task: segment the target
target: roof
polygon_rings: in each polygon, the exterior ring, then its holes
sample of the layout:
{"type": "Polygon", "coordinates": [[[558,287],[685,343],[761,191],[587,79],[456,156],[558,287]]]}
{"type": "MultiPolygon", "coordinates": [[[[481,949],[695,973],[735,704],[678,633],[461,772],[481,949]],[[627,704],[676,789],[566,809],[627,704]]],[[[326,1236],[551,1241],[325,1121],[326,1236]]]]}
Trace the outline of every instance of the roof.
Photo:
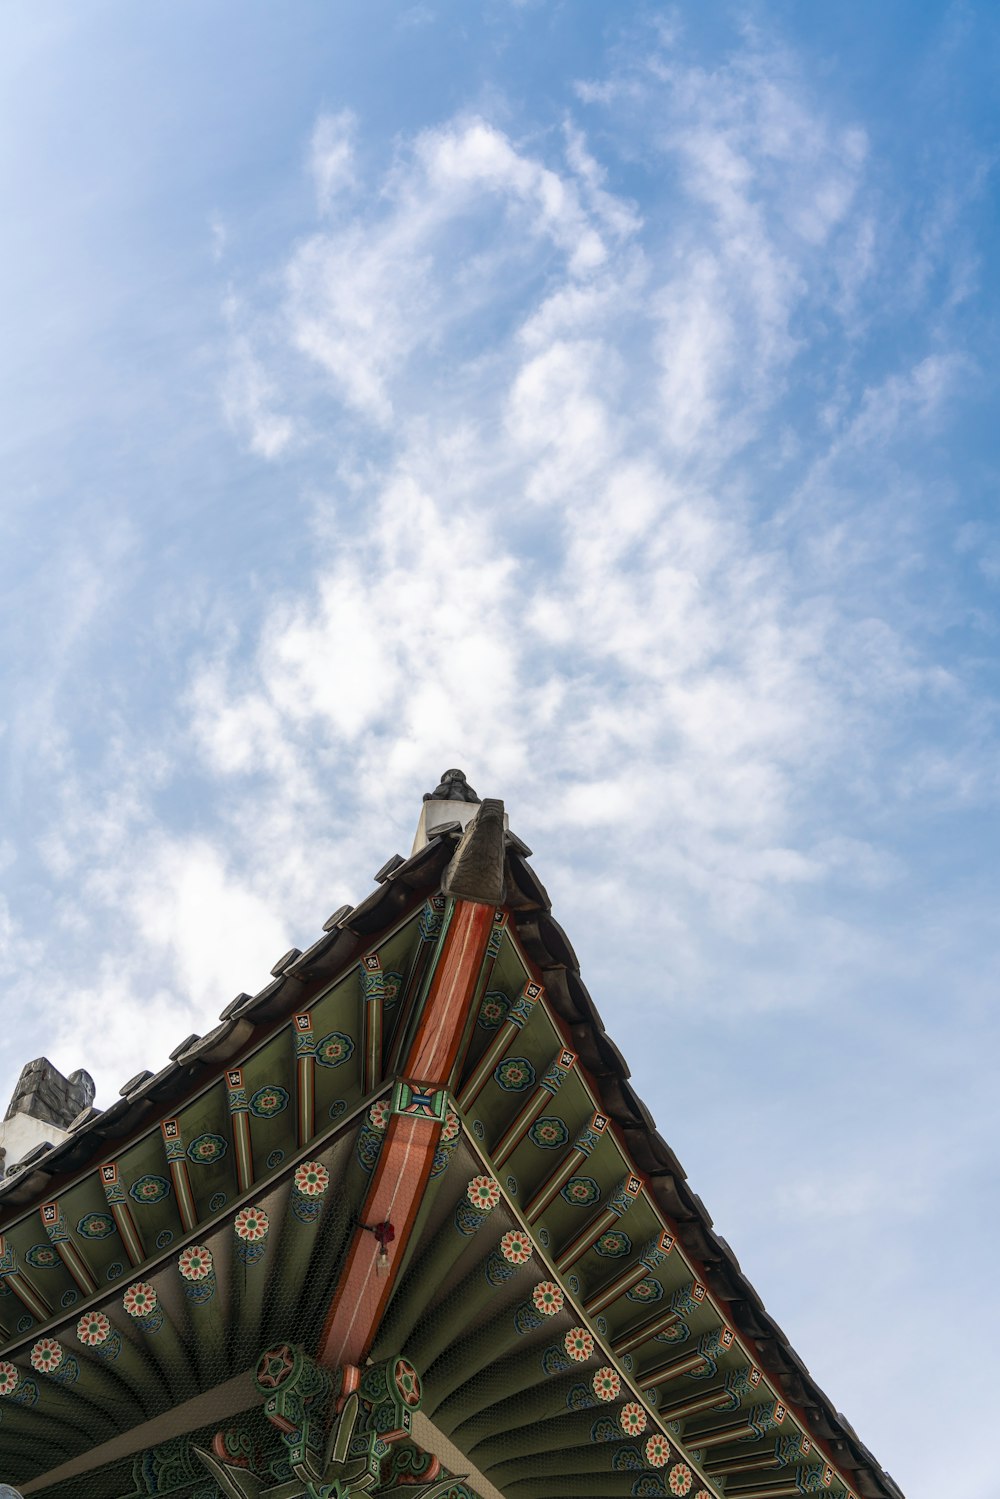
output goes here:
{"type": "MultiPolygon", "coordinates": [[[[689,1319],[698,1347],[714,1347],[720,1374],[728,1367],[718,1344],[719,1328],[730,1332],[764,1382],[795,1416],[797,1431],[806,1432],[834,1465],[848,1491],[872,1499],[900,1499],[900,1491],[816,1383],[744,1275],[730,1247],[715,1232],[707,1209],[690,1187],[683,1169],[630,1084],[627,1064],[610,1037],[583,981],[571,943],[552,915],[549,897],[529,863],[530,849],[510,832],[502,835],[502,908],[505,934],[496,993],[508,1007],[518,998],[511,990],[519,971],[531,986],[542,986],[547,1029],[523,1048],[540,1075],[548,1045],[570,1047],[575,1089],[609,1119],[619,1155],[636,1174],[636,1191],[645,1204],[631,1216],[664,1227],[662,1241],[689,1270],[650,1280],[658,1295],[680,1296],[683,1286],[706,1298],[689,1319]]],[[[291,1020],[355,977],[359,963],[375,954],[383,969],[390,958],[416,993],[422,914],[443,906],[442,886],[460,898],[475,898],[476,869],[468,870],[468,836],[462,842],[464,864],[453,857],[463,828],[459,821],[437,827],[431,840],[406,860],[396,855],[377,872],[375,890],[356,907],[341,907],[324,924],[322,936],[306,951],[291,950],[276,961],[268,983],[255,995],[238,994],[221,1012],[219,1023],[204,1036],[185,1038],[161,1072],[141,1074],[125,1083],[118,1103],[101,1113],[85,1111],[64,1143],[34,1151],[0,1187],[0,1233],[25,1245],[32,1233],[18,1228],[47,1203],[83,1193],[107,1159],[136,1155],[151,1141],[162,1151],[157,1125],[208,1110],[208,1098],[218,1110],[226,1071],[278,1044],[291,1020]]],[[[590,1270],[571,1273],[565,1247],[567,1210],[557,1198],[533,1219],[526,1215],[530,1195],[539,1200],[539,1189],[525,1184],[523,1164],[507,1175],[495,1163],[505,1139],[511,1152],[520,1148],[528,1128],[513,1134],[520,1095],[493,1086],[477,1101],[470,1098],[469,1070],[490,1053],[490,1036],[477,1034],[470,1046],[468,1066],[456,1089],[461,1125],[461,1152],[467,1166],[492,1169],[501,1184],[508,1221],[530,1233],[537,1253],[584,1310],[601,1299],[590,1294],[603,1262],[591,1259],[590,1270]]],[[[765,1493],[762,1489],[725,1489],[725,1463],[719,1464],[710,1440],[697,1416],[672,1421],[679,1450],[699,1454],[699,1472],[722,1492],[765,1493]],[[707,1444],[703,1450],[693,1444],[700,1430],[707,1444]],[[706,1452],[718,1471],[704,1466],[706,1452]]],[[[50,1325],[44,1314],[31,1317],[20,1336],[11,1326],[0,1352],[6,1358],[22,1357],[40,1327],[50,1325]]],[[[613,1362],[641,1396],[656,1394],[648,1388],[650,1361],[634,1365],[629,1354],[617,1352],[613,1362]]],[[[370,1127],[350,1104],[335,1116],[336,1101],[329,1108],[337,1128],[330,1135],[331,1160],[347,1159],[339,1130],[358,1117],[362,1134],[370,1127]]],[[[613,1325],[607,1338],[617,1337],[619,1350],[629,1344],[628,1329],[640,1326],[640,1306],[621,1303],[633,1323],[613,1325]]],[[[392,1080],[366,1077],[358,1075],[357,1098],[364,1106],[392,1080]]],[[[257,1161],[258,1192],[272,1169],[275,1192],[290,1168],[287,1160],[272,1165],[257,1161]]],[[[415,1263],[427,1252],[432,1224],[423,1223],[414,1238],[415,1263]]],[[[201,1205],[195,1204],[191,1223],[212,1223],[206,1187],[201,1205]]],[[[95,1246],[86,1246],[94,1265],[124,1273],[124,1262],[105,1267],[95,1246]]],[[[610,1204],[615,1193],[601,1181],[602,1206],[610,1204]]],[[[747,1410],[757,1396],[751,1388],[739,1396],[747,1410]]],[[[602,1317],[587,1312],[587,1325],[599,1329],[602,1317]]],[[[526,1492],[523,1479],[512,1479],[513,1492],[526,1492]]],[[[166,1264],[166,1248],[149,1263],[166,1264]]],[[[10,1322],[0,1299],[0,1326],[10,1322]]],[[[593,1252],[596,1232],[580,1254],[593,1252]]],[[[446,1401],[430,1380],[432,1397],[446,1401]]],[[[397,1039],[406,1016],[395,1020],[397,1039]]],[[[4,1453],[4,1428],[0,1427],[0,1454],[4,1453]]],[[[153,1249],[148,1231],[143,1252],[153,1249]]],[[[450,1187],[449,1211],[456,1211],[450,1187]]]]}

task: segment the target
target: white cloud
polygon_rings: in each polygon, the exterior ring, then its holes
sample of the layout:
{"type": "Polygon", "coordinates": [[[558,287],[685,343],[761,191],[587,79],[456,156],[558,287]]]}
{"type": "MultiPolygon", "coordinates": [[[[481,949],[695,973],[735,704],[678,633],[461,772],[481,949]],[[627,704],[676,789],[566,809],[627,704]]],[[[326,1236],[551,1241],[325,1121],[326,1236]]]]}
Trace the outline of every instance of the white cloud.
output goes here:
{"type": "Polygon", "coordinates": [[[250,338],[244,334],[236,334],[232,340],[223,394],[225,413],[233,429],[245,437],[251,451],[262,458],[273,459],[281,455],[293,439],[295,426],[289,418],[274,409],[275,384],[254,352],[250,338]]]}
{"type": "MultiPolygon", "coordinates": [[[[175,1017],[220,1008],[238,987],[254,988],[285,944],[315,934],[317,888],[334,904],[360,893],[343,875],[395,820],[404,850],[417,797],[444,764],[465,764],[475,785],[507,795],[518,825],[543,840],[571,920],[588,903],[569,873],[576,850],[598,838],[609,888],[650,891],[630,920],[670,941],[664,992],[717,988],[704,935],[759,955],[798,910],[805,891],[890,888],[902,865],[862,828],[831,821],[825,805],[848,762],[859,799],[898,799],[962,771],[946,748],[896,764],[890,787],[878,765],[887,708],[943,694],[960,706],[961,688],[913,647],[877,591],[887,539],[876,519],[847,526],[858,472],[878,470],[943,411],[963,365],[940,349],[863,383],[832,382],[821,443],[765,455],[811,319],[856,328],[830,264],[856,244],[866,219],[864,133],[810,113],[796,80],[757,61],[710,76],[672,61],[601,97],[651,120],[648,163],[682,182],[669,226],[645,222],[572,120],[545,155],[481,117],[462,117],[400,142],[382,177],[357,194],[356,121],[345,115],[321,119],[311,145],[323,227],[289,249],[276,298],[231,294],[227,416],[261,458],[279,457],[304,431],[329,462],[329,483],[317,507],[313,574],[271,600],[252,640],[224,629],[192,673],[187,753],[218,787],[208,825],[165,837],[148,807],[167,763],[118,749],[122,771],[103,805],[76,788],[42,850],[57,877],[82,876],[87,900],[129,922],[121,973],[175,1017]],[[761,525],[752,490],[774,484],[772,525],[761,525]],[[341,406],[353,415],[327,447],[322,431],[341,406]],[[358,437],[357,413],[379,430],[377,450],[358,437]]],[[[831,974],[844,959],[844,924],[810,913],[784,974],[748,968],[731,1005],[797,1010],[829,992],[805,957],[822,951],[831,974]]],[[[87,988],[98,1012],[121,1001],[122,977],[87,988]]]]}
{"type": "Polygon", "coordinates": [[[322,115],[315,125],[311,140],[309,162],[315,185],[317,206],[320,213],[329,214],[338,195],[355,184],[355,141],[357,122],[352,110],[344,110],[335,115],[322,115]]]}

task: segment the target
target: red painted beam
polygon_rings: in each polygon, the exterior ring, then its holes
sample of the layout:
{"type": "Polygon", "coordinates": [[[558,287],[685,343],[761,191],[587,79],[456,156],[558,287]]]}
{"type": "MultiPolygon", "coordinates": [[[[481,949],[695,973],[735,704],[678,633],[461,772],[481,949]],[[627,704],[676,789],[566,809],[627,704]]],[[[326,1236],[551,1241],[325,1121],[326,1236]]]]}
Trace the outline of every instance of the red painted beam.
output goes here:
{"type": "MultiPolygon", "coordinates": [[[[440,1137],[440,1121],[393,1113],[361,1213],[361,1225],[393,1224],[394,1238],[386,1247],[388,1263],[378,1267],[381,1246],[373,1233],[360,1225],[355,1231],[318,1345],[317,1362],[331,1369],[344,1364],[363,1365],[395,1283],[398,1270],[417,1217],[440,1137]]],[[[446,1088],[461,1041],[467,1009],[474,996],[496,914],[492,905],[457,900],[408,1054],[401,1060],[401,1076],[425,1090],[446,1088]]]]}

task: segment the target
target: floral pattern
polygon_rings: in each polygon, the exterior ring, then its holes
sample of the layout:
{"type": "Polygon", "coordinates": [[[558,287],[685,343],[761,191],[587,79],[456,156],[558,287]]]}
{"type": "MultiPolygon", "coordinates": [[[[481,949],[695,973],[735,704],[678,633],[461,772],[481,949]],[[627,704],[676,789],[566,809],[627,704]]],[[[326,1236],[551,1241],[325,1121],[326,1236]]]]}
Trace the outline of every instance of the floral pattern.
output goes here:
{"type": "Polygon", "coordinates": [[[562,1310],[564,1303],[564,1296],[562,1290],[556,1283],[549,1281],[544,1281],[536,1285],[532,1294],[532,1299],[535,1309],[543,1315],[548,1316],[554,1315],[562,1310]]]}
{"type": "Polygon", "coordinates": [[[403,986],[403,975],[398,972],[385,972],[383,979],[383,1003],[386,1008],[390,1008],[397,1002],[403,986]]]}
{"type": "Polygon", "coordinates": [[[650,1303],[660,1300],[663,1295],[663,1288],[659,1281],[651,1278],[645,1278],[639,1282],[627,1292],[628,1299],[639,1303],[650,1303]]]}
{"type": "Polygon", "coordinates": [[[681,1343],[688,1340],[690,1333],[690,1329],[684,1322],[678,1321],[656,1335],[656,1340],[674,1344],[681,1343]]]}
{"type": "Polygon", "coordinates": [[[567,1144],[569,1137],[569,1129],[563,1120],[557,1116],[541,1116],[529,1129],[529,1137],[536,1146],[545,1149],[555,1149],[567,1144]]]}
{"type": "Polygon", "coordinates": [[[565,1336],[564,1345],[567,1353],[572,1360],[578,1362],[584,1362],[590,1358],[594,1350],[594,1338],[586,1328],[577,1326],[571,1329],[565,1336]]]}
{"type": "Polygon", "coordinates": [[[252,1243],[261,1241],[268,1236],[269,1228],[269,1219],[267,1214],[262,1208],[255,1206],[246,1206],[235,1216],[234,1229],[237,1237],[246,1242],[252,1243]]]}
{"type": "Polygon", "coordinates": [[[92,1311],[81,1317],[77,1324],[76,1331],[78,1339],[86,1346],[96,1347],[105,1343],[111,1335],[112,1325],[106,1314],[98,1311],[92,1311]]]}
{"type": "Polygon", "coordinates": [[[196,1138],[188,1147],[187,1154],[192,1163],[200,1165],[210,1165],[221,1159],[226,1153],[228,1149],[228,1143],[224,1137],[215,1133],[206,1132],[196,1138]]]}
{"type": "Polygon", "coordinates": [[[633,1401],[625,1404],[619,1413],[619,1419],[623,1432],[629,1436],[638,1436],[645,1430],[647,1423],[647,1414],[642,1405],[633,1401]]]}
{"type": "Polygon", "coordinates": [[[38,1340],[32,1348],[30,1355],[30,1361],[33,1368],[39,1373],[52,1374],[58,1369],[64,1358],[64,1351],[61,1344],[57,1340],[46,1337],[38,1340]]]}
{"type": "Polygon", "coordinates": [[[514,1265],[523,1265],[530,1260],[532,1253],[532,1244],[526,1233],[518,1227],[504,1233],[500,1241],[500,1247],[505,1260],[514,1265]]]}
{"type": "Polygon", "coordinates": [[[445,1118],[440,1137],[442,1145],[449,1145],[456,1141],[459,1135],[461,1127],[459,1116],[455,1111],[448,1109],[445,1118]]]}
{"type": "Polygon", "coordinates": [[[478,1020],[479,1025],[486,1030],[495,1030],[506,1020],[509,1010],[509,1002],[505,994],[498,991],[491,991],[484,996],[480,1009],[478,1020]]]}
{"type": "Polygon", "coordinates": [[[685,1463],[677,1463],[670,1470],[668,1477],[668,1483],[671,1493],[681,1499],[689,1493],[693,1483],[693,1475],[691,1470],[685,1463]]]}
{"type": "Polygon", "coordinates": [[[494,1209],[499,1203],[501,1199],[501,1189],[496,1179],[488,1175],[478,1175],[468,1183],[467,1195],[472,1206],[482,1212],[488,1212],[494,1209]]]}
{"type": "Polygon", "coordinates": [[[151,1315],[157,1311],[157,1298],[154,1288],[147,1282],[138,1282],[129,1287],[123,1295],[123,1305],[126,1312],[134,1318],[143,1318],[151,1315]]]}
{"type": "Polygon", "coordinates": [[[158,1203],[168,1196],[171,1190],[169,1180],[159,1175],[148,1174],[140,1177],[129,1187],[129,1194],[133,1200],[142,1205],[150,1205],[158,1203]]]}
{"type": "Polygon", "coordinates": [[[265,1118],[271,1118],[284,1111],[289,1101],[289,1095],[287,1090],[277,1085],[265,1085],[255,1092],[250,1100],[249,1109],[256,1117],[265,1118]]]}
{"type": "Polygon", "coordinates": [[[527,1058],[513,1057],[501,1062],[494,1071],[494,1077],[500,1087],[507,1091],[522,1091],[534,1084],[536,1075],[534,1067],[527,1058]]]}
{"type": "Polygon", "coordinates": [[[611,1230],[601,1235],[596,1242],[594,1248],[599,1255],[606,1257],[623,1257],[631,1253],[632,1245],[629,1236],[621,1230],[611,1230]]]}
{"type": "Polygon", "coordinates": [[[647,1463],[653,1468],[664,1468],[670,1459],[670,1447],[666,1438],[660,1433],[655,1433],[646,1440],[644,1451],[647,1463]]]}
{"type": "Polygon", "coordinates": [[[381,1133],[386,1130],[391,1112],[391,1101],[385,1097],[375,1101],[370,1107],[368,1113],[368,1119],[372,1128],[381,1133]]]}
{"type": "Polygon", "coordinates": [[[77,1231],[82,1237],[92,1240],[101,1240],[108,1237],[115,1232],[115,1223],[110,1214],[95,1212],[84,1215],[77,1224],[77,1231]]]}
{"type": "Polygon", "coordinates": [[[349,1060],[355,1049],[354,1040],[347,1034],[334,1031],[326,1035],[317,1042],[315,1055],[318,1063],[323,1066],[331,1068],[338,1067],[349,1060]]]}
{"type": "Polygon", "coordinates": [[[210,1250],[206,1246],[194,1245],[184,1249],[178,1257],[178,1268],[183,1278],[195,1283],[207,1280],[213,1274],[213,1258],[210,1250]]]}
{"type": "Polygon", "coordinates": [[[580,1176],[571,1178],[561,1190],[561,1195],[566,1202],[579,1206],[589,1206],[599,1201],[601,1194],[600,1188],[594,1179],[580,1176]]]}
{"type": "Polygon", "coordinates": [[[5,1360],[0,1360],[0,1396],[10,1396],[16,1388],[20,1379],[20,1374],[15,1365],[5,1360]]]}
{"type": "Polygon", "coordinates": [[[304,1162],[296,1170],[294,1176],[294,1183],[296,1191],[303,1196],[317,1198],[323,1195],[329,1187],[329,1174],[327,1170],[320,1162],[304,1162]]]}
{"type": "Polygon", "coordinates": [[[34,1245],[25,1251],[24,1258],[27,1264],[37,1269],[55,1268],[60,1262],[58,1254],[50,1243],[34,1245]]]}
{"type": "Polygon", "coordinates": [[[595,1394],[601,1401],[610,1402],[616,1399],[621,1390],[621,1381],[617,1371],[610,1366],[604,1366],[597,1370],[593,1377],[592,1386],[595,1394]]]}

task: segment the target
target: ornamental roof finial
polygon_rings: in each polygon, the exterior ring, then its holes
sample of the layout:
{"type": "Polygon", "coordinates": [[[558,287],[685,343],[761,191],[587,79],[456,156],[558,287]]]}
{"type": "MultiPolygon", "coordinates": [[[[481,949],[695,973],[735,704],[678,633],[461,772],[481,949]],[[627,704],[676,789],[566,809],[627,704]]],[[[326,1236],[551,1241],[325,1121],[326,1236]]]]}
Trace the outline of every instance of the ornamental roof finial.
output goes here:
{"type": "Polygon", "coordinates": [[[459,769],[448,769],[443,773],[439,786],[433,791],[423,795],[424,802],[446,800],[470,803],[477,803],[481,800],[468,783],[464,772],[459,769]]]}

